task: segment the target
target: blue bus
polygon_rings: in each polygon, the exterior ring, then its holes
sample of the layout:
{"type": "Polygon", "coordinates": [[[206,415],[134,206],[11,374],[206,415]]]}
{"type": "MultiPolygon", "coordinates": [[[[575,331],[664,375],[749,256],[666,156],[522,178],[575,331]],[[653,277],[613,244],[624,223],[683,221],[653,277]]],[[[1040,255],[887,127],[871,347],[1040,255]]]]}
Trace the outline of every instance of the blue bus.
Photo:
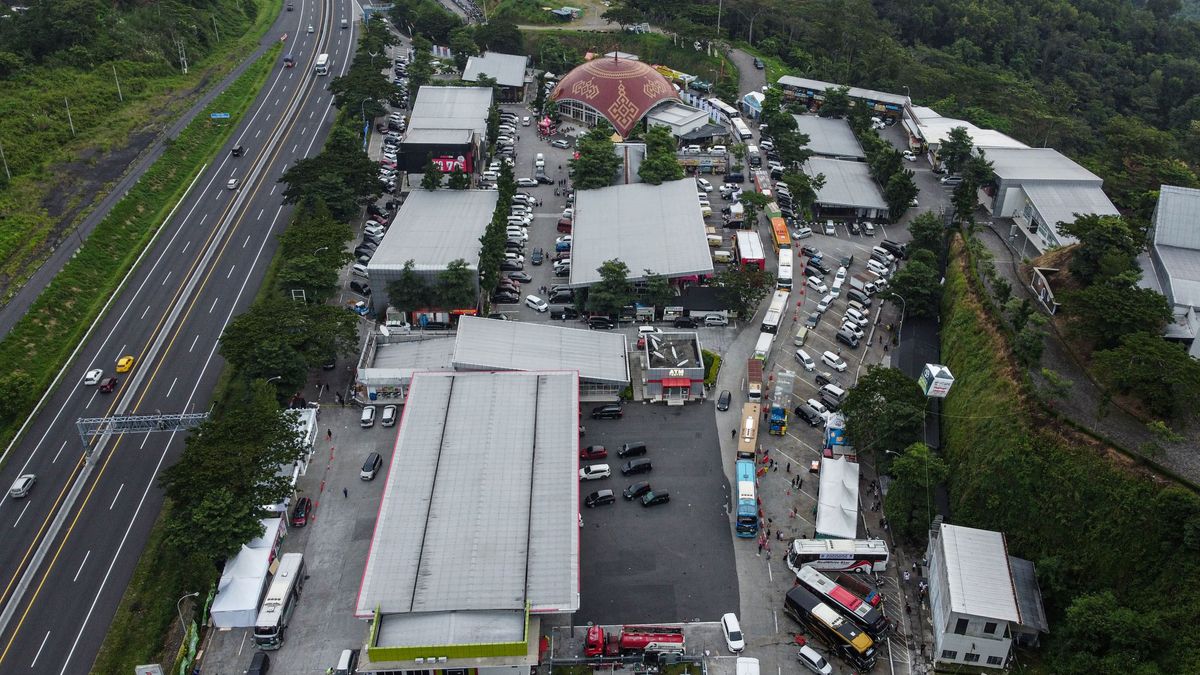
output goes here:
{"type": "Polygon", "coordinates": [[[752,537],[757,534],[759,523],[756,493],[756,467],[753,460],[738,460],[735,465],[736,469],[737,508],[736,513],[736,534],[740,537],[752,537]]]}

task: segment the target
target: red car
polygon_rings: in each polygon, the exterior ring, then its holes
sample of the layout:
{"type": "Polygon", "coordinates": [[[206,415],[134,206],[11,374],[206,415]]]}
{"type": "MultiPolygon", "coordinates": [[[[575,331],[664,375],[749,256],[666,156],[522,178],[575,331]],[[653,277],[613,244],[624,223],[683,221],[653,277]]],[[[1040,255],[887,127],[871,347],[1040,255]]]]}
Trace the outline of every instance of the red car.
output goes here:
{"type": "Polygon", "coordinates": [[[601,445],[592,445],[581,449],[580,452],[580,459],[585,460],[602,459],[607,457],[607,452],[605,447],[601,445]]]}
{"type": "Polygon", "coordinates": [[[102,393],[109,393],[113,392],[118,384],[118,379],[115,377],[108,377],[101,381],[99,385],[99,391],[102,393]]]}
{"type": "Polygon", "coordinates": [[[312,508],[312,500],[308,497],[302,497],[297,502],[292,513],[291,523],[293,527],[302,527],[306,526],[310,516],[312,508]]]}

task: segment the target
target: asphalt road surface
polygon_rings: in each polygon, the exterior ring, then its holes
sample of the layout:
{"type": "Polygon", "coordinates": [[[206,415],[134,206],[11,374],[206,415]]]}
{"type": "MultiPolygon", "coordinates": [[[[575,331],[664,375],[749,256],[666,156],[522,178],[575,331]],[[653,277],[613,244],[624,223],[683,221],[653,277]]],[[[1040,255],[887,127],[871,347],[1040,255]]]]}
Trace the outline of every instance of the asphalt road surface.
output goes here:
{"type": "Polygon", "coordinates": [[[93,443],[90,457],[75,428],[76,418],[204,411],[223,364],[215,352],[223,326],[251,302],[275,247],[274,236],[286,225],[291,209],[282,205],[281,175],[294,161],[319,151],[334,113],[326,79],[312,74],[317,53],[331,54],[331,77],[341,74],[348,66],[357,32],[358,7],[347,0],[301,0],[292,12],[282,12],[272,35],[287,33],[296,68],[286,69],[279,64],[230,142],[197,178],[53,388],[46,393],[39,413],[29,420],[20,441],[4,451],[8,461],[0,475],[0,533],[0,673],[80,673],[89,670],[163,502],[157,483],[160,470],[179,459],[184,435],[176,432],[115,436],[93,443]],[[82,383],[85,373],[95,367],[119,378],[119,387],[108,395],[82,383]],[[18,475],[36,473],[37,482],[28,498],[11,500],[6,491],[18,475]],[[126,354],[136,358],[131,372],[114,374],[116,361],[126,354]],[[246,155],[234,159],[228,150],[237,144],[246,147],[246,155]],[[239,179],[238,189],[226,189],[230,178],[239,179]],[[339,28],[341,18],[351,19],[349,28],[339,28]]]}

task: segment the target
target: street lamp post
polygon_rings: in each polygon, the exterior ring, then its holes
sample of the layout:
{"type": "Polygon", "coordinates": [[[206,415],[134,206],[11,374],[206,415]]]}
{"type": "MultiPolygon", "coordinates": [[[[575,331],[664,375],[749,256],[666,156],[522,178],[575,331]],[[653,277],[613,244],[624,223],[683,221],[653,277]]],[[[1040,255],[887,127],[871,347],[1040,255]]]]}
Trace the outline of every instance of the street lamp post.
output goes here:
{"type": "Polygon", "coordinates": [[[183,632],[186,638],[187,628],[183,620],[180,606],[182,601],[190,597],[197,597],[200,592],[194,592],[182,596],[177,602],[177,612],[183,632]]]}
{"type": "Polygon", "coordinates": [[[901,301],[902,305],[902,309],[896,334],[897,345],[898,344],[902,331],[904,316],[906,312],[906,301],[904,297],[893,291],[891,295],[901,301]]]}
{"type": "Polygon", "coordinates": [[[313,254],[314,256],[321,252],[321,251],[326,250],[330,247],[328,246],[323,246],[314,250],[313,254]]]}
{"type": "Polygon", "coordinates": [[[266,380],[266,383],[270,383],[274,381],[282,379],[282,376],[276,375],[266,380]]]}

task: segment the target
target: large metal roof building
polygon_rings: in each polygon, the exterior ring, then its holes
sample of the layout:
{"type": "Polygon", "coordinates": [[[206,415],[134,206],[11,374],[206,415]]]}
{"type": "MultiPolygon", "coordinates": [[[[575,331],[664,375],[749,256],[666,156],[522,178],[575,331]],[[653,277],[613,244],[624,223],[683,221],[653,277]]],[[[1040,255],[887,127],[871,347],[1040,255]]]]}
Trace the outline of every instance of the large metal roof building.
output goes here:
{"type": "Polygon", "coordinates": [[[626,337],[620,333],[573,328],[554,324],[496,320],[465,316],[459,321],[453,356],[453,367],[459,371],[483,370],[492,371],[529,370],[570,370],[579,372],[581,397],[610,399],[616,397],[630,382],[626,337]]]}
{"type": "Polygon", "coordinates": [[[579,609],[578,444],[578,383],[573,371],[482,373],[422,373],[414,376],[399,427],[354,615],[372,621],[365,671],[513,667],[536,664],[540,613],[570,613],[579,609]]]}
{"type": "Polygon", "coordinates": [[[491,219],[498,200],[498,192],[491,190],[413,190],[401,206],[391,226],[367,266],[372,292],[371,301],[377,312],[388,303],[387,284],[399,278],[407,261],[412,260],[414,270],[430,282],[454,260],[463,259],[471,270],[477,270],[481,237],[491,219]]]}
{"type": "Polygon", "coordinates": [[[809,176],[825,175],[825,185],[817,191],[816,205],[823,210],[851,210],[855,215],[867,217],[879,217],[888,214],[888,207],[877,184],[871,175],[867,164],[863,162],[832,159],[814,156],[808,159],[802,167],[809,176]]]}
{"type": "Polygon", "coordinates": [[[629,280],[636,281],[647,278],[646,270],[670,278],[713,274],[713,265],[698,201],[696,183],[692,177],[656,185],[637,183],[577,191],[575,197],[571,271],[568,284],[573,287],[587,286],[600,280],[598,269],[603,262],[614,259],[624,262],[629,270],[629,280]]]}
{"type": "Polygon", "coordinates": [[[462,77],[463,81],[476,82],[481,74],[494,79],[499,86],[504,87],[522,88],[525,83],[525,74],[528,63],[529,57],[525,55],[514,55],[488,51],[478,56],[469,57],[462,77]]]}
{"type": "Polygon", "coordinates": [[[816,155],[857,160],[865,159],[865,153],[846,120],[839,118],[824,118],[810,114],[792,116],[796,122],[798,131],[808,136],[810,140],[808,146],[816,155]]]}

